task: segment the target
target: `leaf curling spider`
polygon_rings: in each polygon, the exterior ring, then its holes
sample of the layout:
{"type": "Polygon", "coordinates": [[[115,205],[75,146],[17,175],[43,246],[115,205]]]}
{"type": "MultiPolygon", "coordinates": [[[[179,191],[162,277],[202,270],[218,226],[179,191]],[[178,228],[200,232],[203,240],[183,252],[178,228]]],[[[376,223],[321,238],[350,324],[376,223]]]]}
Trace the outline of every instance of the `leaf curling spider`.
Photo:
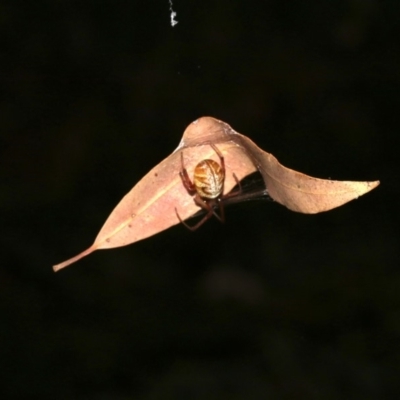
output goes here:
{"type": "Polygon", "coordinates": [[[194,203],[208,213],[194,226],[189,225],[181,219],[175,206],[175,212],[180,222],[191,231],[195,231],[214,215],[222,224],[225,220],[223,200],[233,197],[241,193],[241,186],[237,177],[233,172],[233,176],[240,190],[224,195],[225,171],[225,163],[223,155],[217,147],[212,142],[210,145],[219,157],[220,163],[210,159],[206,159],[199,162],[194,169],[193,178],[193,183],[190,179],[187,171],[184,165],[183,154],[183,150],[181,153],[181,170],[179,174],[182,180],[183,185],[189,194],[194,197],[194,203]],[[216,211],[218,208],[220,212],[219,216],[216,211]]]}

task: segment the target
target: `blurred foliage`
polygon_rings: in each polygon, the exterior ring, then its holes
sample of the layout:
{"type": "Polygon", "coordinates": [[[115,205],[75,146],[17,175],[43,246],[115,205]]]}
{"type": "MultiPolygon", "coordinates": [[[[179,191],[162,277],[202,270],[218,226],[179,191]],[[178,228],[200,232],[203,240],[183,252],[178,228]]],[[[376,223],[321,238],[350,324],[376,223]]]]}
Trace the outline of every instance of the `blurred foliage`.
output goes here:
{"type": "Polygon", "coordinates": [[[3,379],[2,398],[121,399],[363,399],[395,398],[399,367],[399,215],[396,198],[398,169],[400,68],[398,3],[387,0],[314,1],[289,3],[274,0],[250,4],[240,1],[175,1],[178,25],[171,27],[168,1],[146,2],[140,1],[39,0],[34,2],[0,1],[1,63],[0,205],[2,209],[0,304],[1,311],[0,358],[3,379]],[[283,164],[317,177],[350,180],[381,180],[383,185],[363,198],[328,213],[312,216],[295,214],[273,203],[242,204],[228,208],[226,225],[211,221],[194,234],[178,226],[133,246],[96,253],[55,276],[50,266],[86,248],[120,198],[151,168],[175,149],[187,124],[205,114],[224,120],[278,158],[283,164]]]}

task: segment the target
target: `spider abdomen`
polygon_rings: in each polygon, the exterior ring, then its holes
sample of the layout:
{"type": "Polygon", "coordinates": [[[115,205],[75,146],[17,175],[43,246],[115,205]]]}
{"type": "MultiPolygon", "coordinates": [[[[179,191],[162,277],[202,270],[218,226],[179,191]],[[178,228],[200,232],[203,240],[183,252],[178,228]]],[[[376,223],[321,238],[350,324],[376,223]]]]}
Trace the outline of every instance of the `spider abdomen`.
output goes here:
{"type": "Polygon", "coordinates": [[[213,160],[207,159],[200,162],[196,167],[194,171],[194,177],[193,179],[196,190],[200,197],[207,199],[214,199],[218,197],[222,194],[224,181],[224,171],[218,163],[213,160]]]}

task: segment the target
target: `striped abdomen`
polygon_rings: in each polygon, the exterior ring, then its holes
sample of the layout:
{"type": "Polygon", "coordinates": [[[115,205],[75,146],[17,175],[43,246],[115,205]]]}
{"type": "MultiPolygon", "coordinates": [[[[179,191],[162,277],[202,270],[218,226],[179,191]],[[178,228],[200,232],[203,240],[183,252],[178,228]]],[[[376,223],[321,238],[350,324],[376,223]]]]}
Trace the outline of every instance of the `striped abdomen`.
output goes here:
{"type": "Polygon", "coordinates": [[[213,160],[208,159],[200,162],[196,167],[194,171],[194,176],[193,180],[198,194],[205,199],[214,199],[222,195],[224,180],[224,172],[221,167],[217,162],[213,160]]]}

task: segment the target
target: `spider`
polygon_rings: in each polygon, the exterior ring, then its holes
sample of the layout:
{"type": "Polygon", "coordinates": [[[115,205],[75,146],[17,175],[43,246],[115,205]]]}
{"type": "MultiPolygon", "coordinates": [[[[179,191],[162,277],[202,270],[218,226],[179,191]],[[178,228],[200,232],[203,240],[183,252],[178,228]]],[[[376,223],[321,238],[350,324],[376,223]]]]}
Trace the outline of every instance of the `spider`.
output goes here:
{"type": "Polygon", "coordinates": [[[233,173],[234,178],[239,187],[239,190],[228,194],[223,195],[225,179],[225,164],[223,155],[217,147],[211,143],[210,145],[219,157],[220,163],[210,159],[205,159],[198,163],[194,170],[193,179],[193,183],[190,179],[187,171],[184,165],[183,152],[181,154],[181,170],[179,173],[185,188],[191,196],[194,196],[194,203],[207,212],[205,216],[194,226],[190,226],[181,219],[176,208],[175,209],[176,214],[180,222],[191,231],[195,231],[214,215],[222,224],[225,220],[223,200],[238,195],[241,191],[240,183],[236,175],[233,173]],[[220,215],[217,214],[216,209],[219,208],[220,215]]]}

